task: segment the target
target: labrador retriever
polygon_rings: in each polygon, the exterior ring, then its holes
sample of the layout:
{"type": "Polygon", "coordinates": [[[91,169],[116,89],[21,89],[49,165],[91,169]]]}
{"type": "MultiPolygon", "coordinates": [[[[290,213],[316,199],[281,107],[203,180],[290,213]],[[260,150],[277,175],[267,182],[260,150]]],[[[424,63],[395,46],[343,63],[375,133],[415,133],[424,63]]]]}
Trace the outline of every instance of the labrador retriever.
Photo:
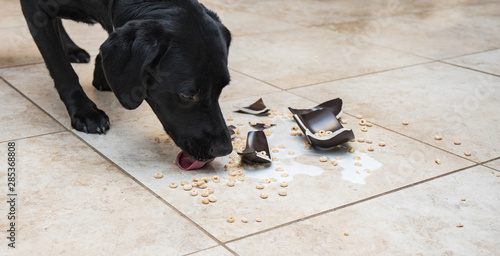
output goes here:
{"type": "Polygon", "coordinates": [[[70,62],[89,62],[90,58],[89,54],[74,43],[64,29],[61,19],[67,19],[90,24],[99,23],[110,35],[101,46],[95,62],[93,85],[100,91],[112,90],[121,105],[127,109],[136,109],[144,100],[149,104],[167,132],[179,147],[194,160],[205,161],[228,154],[232,151],[231,139],[218,102],[221,91],[231,81],[227,65],[231,35],[229,31],[221,22],[217,15],[196,0],[148,0],[144,1],[124,0],[21,0],[22,9],[30,31],[51,75],[60,98],[64,102],[71,120],[72,127],[79,131],[102,134],[108,130],[110,125],[108,116],[91,101],[84,92],[70,62]]]}

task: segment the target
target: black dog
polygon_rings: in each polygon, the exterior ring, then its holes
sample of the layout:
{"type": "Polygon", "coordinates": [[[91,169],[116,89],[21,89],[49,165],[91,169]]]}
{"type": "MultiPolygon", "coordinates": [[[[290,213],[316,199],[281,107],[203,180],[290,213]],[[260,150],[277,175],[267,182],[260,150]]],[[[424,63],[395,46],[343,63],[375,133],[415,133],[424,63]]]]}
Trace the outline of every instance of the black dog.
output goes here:
{"type": "Polygon", "coordinates": [[[65,32],[60,19],[69,19],[90,24],[99,23],[110,35],[100,48],[100,54],[96,57],[93,86],[100,90],[112,90],[123,107],[134,110],[145,100],[150,105],[168,133],[180,148],[196,160],[203,161],[231,153],[232,148],[229,134],[218,103],[218,98],[224,86],[228,84],[230,79],[227,63],[227,58],[231,37],[229,30],[222,24],[216,14],[195,0],[150,0],[144,1],[122,0],[21,0],[22,9],[31,33],[44,59],[61,99],[64,103],[71,118],[71,124],[76,130],[92,133],[105,133],[109,128],[109,118],[85,94],[73,69],[70,62],[88,62],[90,58],[89,54],[75,44],[65,32]]]}

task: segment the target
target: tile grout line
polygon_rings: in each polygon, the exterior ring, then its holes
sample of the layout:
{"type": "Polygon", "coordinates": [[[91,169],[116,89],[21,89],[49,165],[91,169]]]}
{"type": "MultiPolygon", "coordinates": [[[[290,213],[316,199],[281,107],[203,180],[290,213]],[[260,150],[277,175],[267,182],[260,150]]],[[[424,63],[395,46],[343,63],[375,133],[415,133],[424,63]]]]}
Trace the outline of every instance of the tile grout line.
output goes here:
{"type": "Polygon", "coordinates": [[[28,63],[16,65],[12,66],[0,67],[0,70],[5,69],[13,68],[24,67],[34,65],[44,64],[44,62],[35,62],[31,63],[28,63]]]}
{"type": "Polygon", "coordinates": [[[245,76],[256,80],[260,82],[264,83],[280,90],[285,90],[283,89],[278,86],[266,81],[260,79],[245,73],[234,68],[228,68],[231,70],[245,76]]]}
{"type": "MultiPolygon", "coordinates": [[[[448,62],[445,60],[450,60],[454,58],[454,57],[444,60],[438,60],[438,62],[447,65],[449,65],[473,71],[488,75],[498,77],[500,77],[500,75],[476,69],[461,65],[448,62]]],[[[483,53],[489,51],[485,51],[481,52],[470,54],[471,55],[483,53]]],[[[469,55],[465,55],[463,56],[467,56],[469,55]]],[[[456,57],[457,58],[459,58],[460,57],[456,57]]]]}
{"type": "Polygon", "coordinates": [[[110,163],[119,170],[126,176],[128,177],[159,200],[193,225],[217,243],[222,246],[235,255],[238,255],[221,241],[190,218],[160,196],[129,173],[94,147],[82,138],[76,134],[73,130],[69,131],[78,139],[95,152],[100,156],[110,163]]]}
{"type": "Polygon", "coordinates": [[[320,212],[288,222],[269,228],[260,231],[244,236],[227,241],[224,243],[230,243],[234,242],[267,232],[287,226],[310,219],[326,214],[356,205],[375,199],[398,192],[427,182],[447,176],[456,173],[475,167],[480,166],[480,164],[473,164],[473,165],[461,168],[445,173],[409,184],[396,188],[368,197],[352,202],[345,204],[320,212]]]}
{"type": "Polygon", "coordinates": [[[39,137],[51,135],[61,133],[67,132],[67,130],[60,130],[62,131],[57,131],[46,133],[39,134],[25,137],[21,137],[7,140],[3,141],[0,141],[0,143],[6,143],[12,141],[16,141],[28,139],[39,137]]]}
{"type": "MultiPolygon", "coordinates": [[[[69,132],[75,137],[81,141],[91,149],[110,163],[123,173],[134,181],[140,186],[150,193],[189,222],[191,223],[206,235],[208,236],[217,243],[222,246],[235,255],[238,255],[221,241],[188,217],[179,210],[165,200],[131,175],[113,161],[99,151],[75,133],[75,131],[71,130],[66,127],[51,115],[23,93],[16,88],[2,77],[0,77],[0,80],[4,81],[8,85],[13,89],[38,108],[44,113],[50,117],[58,124],[65,129],[54,133],[69,132]]],[[[31,137],[36,137],[35,135],[31,137]]]]}

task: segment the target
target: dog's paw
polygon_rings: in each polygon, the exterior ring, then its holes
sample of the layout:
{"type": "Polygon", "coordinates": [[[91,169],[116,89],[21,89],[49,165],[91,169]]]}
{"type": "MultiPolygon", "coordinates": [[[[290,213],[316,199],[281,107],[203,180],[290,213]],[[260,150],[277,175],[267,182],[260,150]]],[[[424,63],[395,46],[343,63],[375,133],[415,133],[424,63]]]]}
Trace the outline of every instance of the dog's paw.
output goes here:
{"type": "Polygon", "coordinates": [[[66,54],[71,63],[88,63],[90,60],[90,55],[84,50],[78,47],[70,47],[65,49],[66,54]]]}
{"type": "Polygon", "coordinates": [[[71,121],[72,127],[79,131],[85,132],[86,133],[90,133],[105,134],[108,129],[109,131],[110,125],[109,118],[103,111],[98,109],[95,105],[87,108],[80,108],[74,112],[76,113],[71,114],[71,121]]]}

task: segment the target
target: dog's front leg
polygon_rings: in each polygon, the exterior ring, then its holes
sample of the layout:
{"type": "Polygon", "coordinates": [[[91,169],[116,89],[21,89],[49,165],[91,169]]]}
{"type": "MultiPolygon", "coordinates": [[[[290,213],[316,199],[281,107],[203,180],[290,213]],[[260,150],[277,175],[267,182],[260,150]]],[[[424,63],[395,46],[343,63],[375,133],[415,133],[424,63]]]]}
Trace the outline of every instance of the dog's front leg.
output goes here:
{"type": "Polygon", "coordinates": [[[56,12],[57,8],[43,8],[46,2],[40,1],[21,0],[22,9],[31,33],[38,48],[41,53],[61,99],[64,103],[70,116],[72,127],[77,130],[92,133],[103,133],[109,129],[109,117],[93,103],[87,96],[79,83],[78,77],[70,63],[62,45],[60,36],[58,32],[58,26],[56,12]]]}

